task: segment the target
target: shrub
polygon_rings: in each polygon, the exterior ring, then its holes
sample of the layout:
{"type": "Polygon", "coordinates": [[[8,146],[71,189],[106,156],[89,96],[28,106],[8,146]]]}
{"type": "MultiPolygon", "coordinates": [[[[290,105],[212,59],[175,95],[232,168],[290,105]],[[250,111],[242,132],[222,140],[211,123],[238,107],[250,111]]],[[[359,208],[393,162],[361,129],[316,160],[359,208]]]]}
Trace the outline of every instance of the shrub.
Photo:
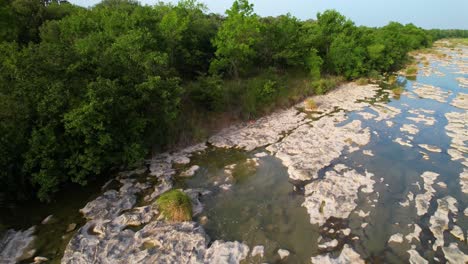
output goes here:
{"type": "Polygon", "coordinates": [[[417,74],[418,70],[417,66],[411,66],[407,68],[406,71],[406,75],[413,76],[417,74]]]}
{"type": "Polygon", "coordinates": [[[186,221],[190,221],[192,217],[192,207],[190,198],[186,194],[180,190],[170,190],[159,197],[156,202],[162,215],[164,216],[166,220],[177,222],[186,221]]]}
{"type": "Polygon", "coordinates": [[[356,80],[356,82],[357,84],[363,86],[361,85],[365,85],[369,84],[369,80],[366,78],[360,78],[356,80]]]}
{"type": "Polygon", "coordinates": [[[246,85],[245,90],[241,97],[242,107],[242,111],[245,117],[249,119],[255,116],[262,111],[273,105],[277,100],[280,95],[282,85],[280,85],[280,79],[277,75],[270,72],[270,71],[262,75],[248,80],[246,85]]]}
{"type": "Polygon", "coordinates": [[[394,95],[394,97],[398,99],[402,94],[404,92],[404,88],[402,87],[395,87],[397,88],[393,88],[392,91],[394,95]]]}
{"type": "Polygon", "coordinates": [[[190,89],[190,99],[197,105],[207,110],[212,111],[222,111],[225,107],[224,102],[222,80],[219,75],[211,75],[209,76],[202,76],[197,79],[197,82],[193,83],[190,89]]]}
{"type": "Polygon", "coordinates": [[[317,81],[312,82],[312,87],[313,85],[314,89],[315,94],[319,95],[324,94],[337,86],[339,79],[335,78],[328,78],[326,79],[321,79],[317,81]]]}
{"type": "Polygon", "coordinates": [[[317,104],[316,103],[312,98],[308,98],[305,102],[306,109],[311,110],[313,110],[317,108],[317,104]]]}

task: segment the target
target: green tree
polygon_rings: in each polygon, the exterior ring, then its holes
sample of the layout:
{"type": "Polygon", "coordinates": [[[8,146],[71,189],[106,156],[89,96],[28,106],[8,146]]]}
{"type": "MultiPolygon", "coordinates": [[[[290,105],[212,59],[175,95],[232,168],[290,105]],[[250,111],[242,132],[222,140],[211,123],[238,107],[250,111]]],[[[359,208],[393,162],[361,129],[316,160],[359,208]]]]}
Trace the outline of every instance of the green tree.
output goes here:
{"type": "Polygon", "coordinates": [[[240,74],[245,72],[251,66],[256,54],[254,47],[259,42],[260,25],[258,16],[253,12],[253,5],[246,0],[236,0],[230,9],[226,11],[227,17],[221,26],[216,36],[213,41],[213,45],[217,48],[216,53],[216,58],[211,65],[211,72],[215,73],[220,71],[227,70],[230,75],[239,78],[240,74]]]}

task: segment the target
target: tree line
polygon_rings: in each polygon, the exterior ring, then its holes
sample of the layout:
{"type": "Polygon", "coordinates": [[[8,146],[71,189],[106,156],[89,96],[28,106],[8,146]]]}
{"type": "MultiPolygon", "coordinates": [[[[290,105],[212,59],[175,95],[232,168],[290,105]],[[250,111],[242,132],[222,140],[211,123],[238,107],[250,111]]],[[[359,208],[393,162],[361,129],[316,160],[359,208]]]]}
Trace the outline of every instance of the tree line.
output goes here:
{"type": "Polygon", "coordinates": [[[394,22],[380,28],[358,26],[335,10],[320,12],[314,20],[300,20],[289,14],[276,17],[261,17],[255,14],[253,5],[246,0],[237,0],[224,15],[209,13],[205,6],[193,0],[182,0],[176,5],[160,3],[153,6],[143,6],[132,0],[105,0],[90,8],[79,7],[65,1],[43,0],[0,0],[0,194],[13,199],[22,199],[34,196],[47,202],[66,183],[86,184],[95,177],[113,169],[135,165],[148,156],[152,145],[161,149],[171,145],[189,130],[193,132],[193,127],[188,126],[196,116],[228,112],[235,113],[244,119],[253,118],[278,105],[281,98],[292,100],[298,96],[325,92],[332,87],[325,81],[332,76],[340,76],[347,80],[365,77],[376,78],[384,73],[395,71],[408,62],[408,51],[431,46],[434,40],[445,37],[467,37],[467,31],[424,30],[412,24],[404,25],[394,22]],[[297,76],[301,76],[300,82],[292,82],[297,76]],[[305,83],[304,89],[298,90],[299,84],[305,83]]]}

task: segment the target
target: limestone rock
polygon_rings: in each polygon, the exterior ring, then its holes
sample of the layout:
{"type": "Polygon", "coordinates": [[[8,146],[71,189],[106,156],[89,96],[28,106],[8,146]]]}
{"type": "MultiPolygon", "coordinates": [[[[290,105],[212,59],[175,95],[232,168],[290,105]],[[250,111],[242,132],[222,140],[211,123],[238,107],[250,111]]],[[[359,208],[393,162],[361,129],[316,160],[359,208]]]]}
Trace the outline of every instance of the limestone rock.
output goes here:
{"type": "Polygon", "coordinates": [[[357,205],[356,202],[358,192],[361,188],[361,192],[369,193],[373,192],[373,186],[375,182],[372,178],[373,174],[367,173],[363,176],[354,170],[349,170],[341,174],[334,171],[328,171],[323,179],[314,181],[305,187],[305,193],[306,197],[303,206],[306,207],[309,214],[311,223],[316,224],[323,225],[329,217],[343,218],[347,218],[357,205]]]}
{"type": "Polygon", "coordinates": [[[325,255],[321,255],[314,257],[311,258],[312,263],[315,264],[343,264],[348,263],[359,264],[363,264],[365,263],[358,253],[355,252],[349,245],[345,244],[340,254],[337,258],[333,258],[331,254],[329,253],[325,255]]]}
{"type": "Polygon", "coordinates": [[[402,243],[403,241],[403,235],[399,233],[395,234],[394,234],[389,238],[388,243],[393,243],[391,242],[398,243],[402,243]]]}
{"type": "Polygon", "coordinates": [[[232,242],[225,242],[216,240],[207,250],[204,257],[204,263],[240,263],[241,260],[245,259],[248,255],[249,251],[249,247],[247,245],[237,242],[238,241],[232,242]]]}
{"type": "Polygon", "coordinates": [[[25,259],[32,257],[35,251],[32,247],[35,239],[34,233],[35,231],[35,226],[23,231],[17,231],[10,229],[6,231],[0,239],[0,263],[9,263],[13,264],[25,259]]]}
{"type": "Polygon", "coordinates": [[[287,258],[290,254],[290,252],[288,250],[284,249],[280,249],[279,248],[278,253],[280,257],[280,259],[282,259],[287,258]]]}
{"type": "Polygon", "coordinates": [[[436,211],[433,216],[431,216],[429,223],[431,223],[429,227],[431,231],[436,239],[432,248],[436,251],[438,247],[443,247],[444,243],[444,234],[443,236],[444,231],[448,229],[449,221],[449,212],[456,214],[457,212],[456,203],[457,203],[456,199],[450,196],[445,197],[437,200],[438,207],[436,211]]]}
{"type": "Polygon", "coordinates": [[[420,255],[416,250],[412,249],[407,251],[410,255],[409,262],[412,264],[428,264],[429,262],[420,256],[420,255]]]}
{"type": "Polygon", "coordinates": [[[197,165],[194,165],[192,166],[188,169],[180,174],[181,177],[190,177],[194,176],[194,174],[201,168],[197,165]]]}
{"type": "Polygon", "coordinates": [[[264,247],[265,246],[260,245],[256,246],[252,249],[251,256],[254,257],[258,255],[262,258],[264,257],[264,247]]]}

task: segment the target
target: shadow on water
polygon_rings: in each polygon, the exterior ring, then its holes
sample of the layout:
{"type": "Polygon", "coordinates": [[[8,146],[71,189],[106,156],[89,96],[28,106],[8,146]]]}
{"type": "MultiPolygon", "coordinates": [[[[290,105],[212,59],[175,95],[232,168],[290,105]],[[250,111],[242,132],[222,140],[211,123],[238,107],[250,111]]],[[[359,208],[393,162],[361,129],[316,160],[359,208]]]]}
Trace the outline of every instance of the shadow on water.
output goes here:
{"type": "MultiPolygon", "coordinates": [[[[59,263],[62,257],[67,244],[76,230],[86,222],[79,210],[85,206],[87,202],[97,197],[101,192],[101,186],[110,178],[105,176],[91,182],[85,187],[73,184],[67,186],[55,196],[54,200],[49,203],[42,203],[37,200],[32,200],[14,203],[4,203],[4,206],[0,208],[0,224],[6,229],[24,230],[32,226],[36,226],[35,239],[33,246],[36,250],[35,256],[43,256],[48,258],[50,263],[59,263]],[[40,224],[48,215],[54,215],[49,224],[40,224]],[[76,228],[73,231],[67,232],[69,224],[76,224],[76,228]]],[[[25,263],[32,263],[31,259],[23,261],[25,263]]]]}

